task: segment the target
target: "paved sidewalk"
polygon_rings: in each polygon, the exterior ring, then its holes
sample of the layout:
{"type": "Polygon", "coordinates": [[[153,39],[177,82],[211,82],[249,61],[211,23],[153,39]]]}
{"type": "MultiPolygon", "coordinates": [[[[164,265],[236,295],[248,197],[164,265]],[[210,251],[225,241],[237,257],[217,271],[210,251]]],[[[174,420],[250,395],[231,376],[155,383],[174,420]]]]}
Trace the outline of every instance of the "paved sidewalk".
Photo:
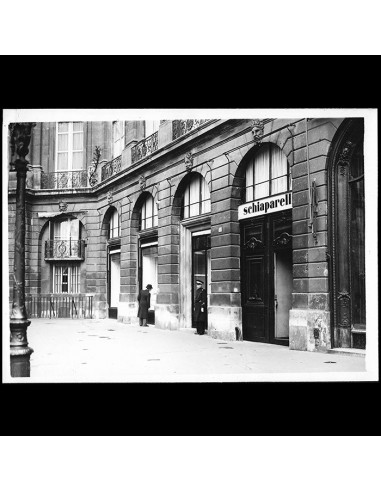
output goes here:
{"type": "Polygon", "coordinates": [[[195,336],[192,329],[175,331],[161,330],[152,326],[142,327],[120,323],[114,320],[33,319],[28,331],[28,341],[34,352],[31,357],[31,378],[8,378],[9,382],[127,382],[154,381],[287,381],[367,380],[364,357],[353,357],[341,354],[329,354],[291,351],[288,347],[244,341],[225,342],[206,336],[195,336]]]}

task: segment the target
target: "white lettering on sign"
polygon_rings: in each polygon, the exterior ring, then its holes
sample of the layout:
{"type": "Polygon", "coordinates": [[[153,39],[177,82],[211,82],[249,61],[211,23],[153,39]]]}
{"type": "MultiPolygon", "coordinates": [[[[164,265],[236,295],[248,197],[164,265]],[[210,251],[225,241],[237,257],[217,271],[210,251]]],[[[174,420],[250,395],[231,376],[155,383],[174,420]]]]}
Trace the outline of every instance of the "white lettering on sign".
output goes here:
{"type": "Polygon", "coordinates": [[[263,199],[257,200],[243,204],[238,207],[238,220],[261,215],[275,212],[292,208],[292,193],[290,192],[272,196],[263,199]]]}

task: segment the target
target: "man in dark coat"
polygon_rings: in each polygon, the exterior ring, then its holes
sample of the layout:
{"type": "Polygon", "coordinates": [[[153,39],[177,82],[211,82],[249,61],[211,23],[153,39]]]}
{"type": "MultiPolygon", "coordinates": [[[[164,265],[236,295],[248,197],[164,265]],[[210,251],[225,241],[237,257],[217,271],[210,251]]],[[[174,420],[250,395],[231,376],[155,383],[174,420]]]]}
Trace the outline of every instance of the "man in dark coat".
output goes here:
{"type": "Polygon", "coordinates": [[[140,326],[148,326],[147,322],[148,316],[148,310],[150,307],[150,296],[151,296],[150,292],[153,288],[151,284],[147,284],[146,289],[142,289],[139,293],[138,297],[139,305],[138,313],[139,321],[140,326]]]}
{"type": "Polygon", "coordinates": [[[194,308],[195,314],[194,319],[196,323],[197,330],[197,334],[203,335],[205,331],[206,313],[207,294],[203,287],[203,283],[200,279],[196,281],[197,287],[196,291],[194,308]]]}

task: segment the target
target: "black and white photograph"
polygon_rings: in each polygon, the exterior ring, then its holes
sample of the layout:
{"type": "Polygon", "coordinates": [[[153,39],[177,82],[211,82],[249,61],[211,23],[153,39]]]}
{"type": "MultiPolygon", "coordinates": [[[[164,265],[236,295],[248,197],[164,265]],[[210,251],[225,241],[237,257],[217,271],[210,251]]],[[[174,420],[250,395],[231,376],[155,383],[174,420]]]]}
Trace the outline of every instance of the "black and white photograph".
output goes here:
{"type": "Polygon", "coordinates": [[[378,381],[377,132],[377,109],[345,108],[231,109],[52,109],[3,109],[3,383],[288,382],[378,381]]]}

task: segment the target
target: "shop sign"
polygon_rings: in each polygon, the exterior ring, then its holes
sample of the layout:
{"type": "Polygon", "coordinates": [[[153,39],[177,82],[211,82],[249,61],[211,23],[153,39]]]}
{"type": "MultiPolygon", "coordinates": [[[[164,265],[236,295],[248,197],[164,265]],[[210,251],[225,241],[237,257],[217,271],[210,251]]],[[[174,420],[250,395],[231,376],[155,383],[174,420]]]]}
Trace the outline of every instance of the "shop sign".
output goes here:
{"type": "Polygon", "coordinates": [[[239,220],[271,213],[280,211],[292,208],[292,193],[290,192],[276,195],[246,203],[238,207],[238,218],[239,220]]]}

